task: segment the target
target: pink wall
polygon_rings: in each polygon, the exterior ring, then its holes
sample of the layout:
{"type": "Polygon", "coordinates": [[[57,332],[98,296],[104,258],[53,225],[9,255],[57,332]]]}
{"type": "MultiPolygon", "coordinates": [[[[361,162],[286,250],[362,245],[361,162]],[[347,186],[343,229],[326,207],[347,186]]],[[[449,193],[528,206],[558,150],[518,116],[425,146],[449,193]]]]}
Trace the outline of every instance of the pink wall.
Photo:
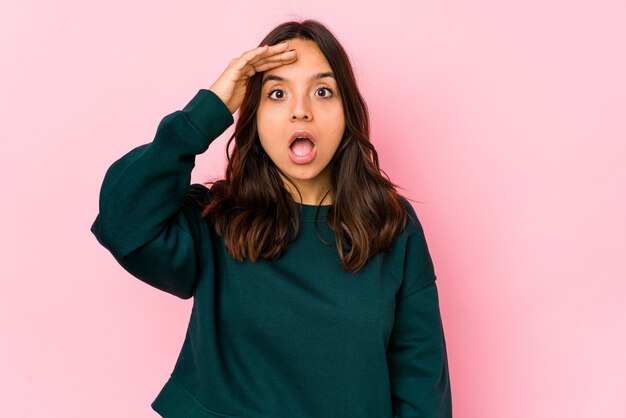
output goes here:
{"type": "MultiPolygon", "coordinates": [[[[626,319],[626,220],[626,3],[620,0],[391,2],[386,10],[357,1],[318,0],[310,5],[290,6],[288,1],[225,2],[177,1],[50,2],[27,0],[0,7],[0,99],[3,195],[1,224],[3,255],[0,306],[0,417],[155,417],[149,406],[173,368],[186,328],[191,304],[151,288],[125,273],[88,231],[97,210],[98,190],[107,166],[129,149],[151,140],[162,117],[185,105],[199,88],[208,88],[232,58],[255,46],[275,24],[294,17],[316,17],[332,28],[349,51],[372,116],[372,135],[386,173],[412,197],[425,229],[436,268],[448,346],[455,417],[484,418],[625,417],[626,319]]],[[[221,174],[228,130],[198,161],[194,182],[221,174]]]]}

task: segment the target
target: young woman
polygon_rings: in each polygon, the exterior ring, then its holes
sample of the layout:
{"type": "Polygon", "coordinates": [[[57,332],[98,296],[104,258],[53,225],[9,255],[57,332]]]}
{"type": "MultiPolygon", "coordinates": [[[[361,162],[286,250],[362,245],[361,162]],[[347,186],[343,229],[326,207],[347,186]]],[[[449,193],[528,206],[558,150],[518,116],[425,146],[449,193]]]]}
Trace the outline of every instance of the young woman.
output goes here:
{"type": "Polygon", "coordinates": [[[422,228],[412,207],[380,170],[375,149],[369,139],[368,113],[345,51],[331,32],[316,20],[279,24],[257,47],[232,60],[210,89],[201,89],[184,108],[162,118],[152,142],[136,148],[114,163],[106,173],[100,196],[100,210],[91,231],[125,269],[146,283],[182,298],[195,297],[187,334],[171,376],[151,406],[164,417],[329,418],[451,417],[451,395],[445,342],[439,309],[435,273],[422,228]],[[189,183],[194,159],[234,122],[233,113],[239,108],[239,117],[227,147],[228,163],[225,178],[207,186],[189,183]]]}

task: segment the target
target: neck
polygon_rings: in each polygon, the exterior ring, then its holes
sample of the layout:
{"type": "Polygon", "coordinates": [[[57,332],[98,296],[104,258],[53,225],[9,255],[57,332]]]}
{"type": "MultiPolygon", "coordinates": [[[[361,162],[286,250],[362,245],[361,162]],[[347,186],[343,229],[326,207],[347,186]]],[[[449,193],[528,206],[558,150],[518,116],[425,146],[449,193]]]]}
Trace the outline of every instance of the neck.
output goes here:
{"type": "Polygon", "coordinates": [[[296,202],[308,205],[332,205],[332,194],[330,191],[330,180],[324,181],[318,178],[310,180],[300,180],[290,179],[297,186],[297,190],[291,182],[283,178],[285,186],[292,196],[293,200],[296,202]]]}

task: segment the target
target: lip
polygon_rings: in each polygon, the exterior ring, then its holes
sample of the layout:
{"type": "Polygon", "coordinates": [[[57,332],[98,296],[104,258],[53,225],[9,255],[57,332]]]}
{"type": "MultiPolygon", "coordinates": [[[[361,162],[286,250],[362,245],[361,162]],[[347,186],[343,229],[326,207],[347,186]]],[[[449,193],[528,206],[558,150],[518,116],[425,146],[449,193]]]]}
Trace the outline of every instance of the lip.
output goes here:
{"type": "Polygon", "coordinates": [[[314,136],[309,131],[305,130],[296,130],[291,136],[289,140],[289,156],[292,162],[299,165],[307,164],[313,161],[315,158],[317,151],[316,141],[314,136]],[[297,137],[305,137],[309,139],[313,143],[313,147],[310,153],[303,155],[296,155],[291,148],[291,146],[297,137]]]}
{"type": "Polygon", "coordinates": [[[291,136],[289,139],[288,146],[291,147],[291,146],[295,140],[299,137],[305,137],[311,140],[315,147],[316,145],[316,140],[313,134],[309,131],[304,129],[299,129],[301,130],[296,130],[291,136]]]}

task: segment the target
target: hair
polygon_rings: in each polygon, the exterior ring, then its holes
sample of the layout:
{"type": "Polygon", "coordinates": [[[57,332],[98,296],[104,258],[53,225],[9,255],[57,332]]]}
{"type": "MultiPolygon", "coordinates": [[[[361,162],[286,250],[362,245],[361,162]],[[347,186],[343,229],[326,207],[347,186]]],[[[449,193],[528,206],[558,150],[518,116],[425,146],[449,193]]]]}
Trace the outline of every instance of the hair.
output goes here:
{"type": "MultiPolygon", "coordinates": [[[[283,23],[273,29],[261,42],[259,46],[276,44],[293,39],[310,40],[316,43],[332,68],[339,89],[345,116],[345,130],[339,145],[331,161],[331,195],[333,200],[325,221],[334,233],[336,246],[344,270],[355,273],[364,266],[370,257],[382,251],[389,251],[394,239],[406,226],[408,214],[401,197],[396,191],[396,186],[380,168],[377,153],[369,138],[369,118],[367,106],[359,91],[348,56],[336,37],[320,22],[311,19],[300,22],[292,21],[283,23]]],[[[227,167],[224,179],[211,182],[211,199],[203,206],[202,217],[212,217],[217,234],[222,235],[229,254],[240,262],[247,257],[254,262],[259,258],[278,259],[298,234],[300,223],[299,208],[285,185],[278,169],[263,149],[257,131],[256,116],[261,94],[263,72],[255,74],[249,79],[234,132],[226,145],[227,167]],[[229,149],[234,138],[235,145],[230,154],[229,149]]],[[[318,229],[318,238],[328,245],[321,236],[318,229]]]]}

